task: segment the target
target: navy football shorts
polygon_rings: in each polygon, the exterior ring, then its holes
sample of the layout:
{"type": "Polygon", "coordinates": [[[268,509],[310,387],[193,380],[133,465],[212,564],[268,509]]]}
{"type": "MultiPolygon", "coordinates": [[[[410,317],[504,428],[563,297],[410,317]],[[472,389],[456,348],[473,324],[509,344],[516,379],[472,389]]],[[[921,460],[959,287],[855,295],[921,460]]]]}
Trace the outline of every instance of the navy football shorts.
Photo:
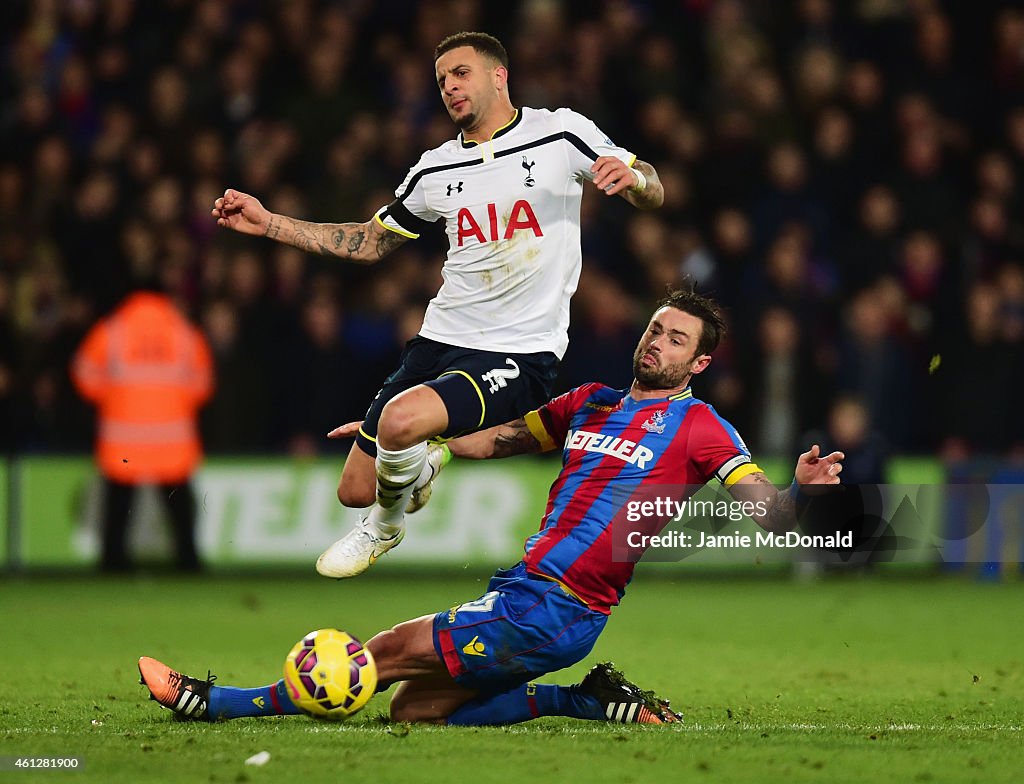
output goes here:
{"type": "Polygon", "coordinates": [[[506,691],[543,675],[575,664],[589,654],[607,621],[607,615],[588,608],[553,580],[528,574],[524,565],[520,563],[510,569],[498,571],[488,584],[488,592],[478,599],[436,614],[433,623],[433,638],[435,650],[457,683],[467,688],[492,692],[506,691]]]}
{"type": "Polygon", "coordinates": [[[557,372],[558,359],[551,351],[521,354],[485,351],[452,346],[417,335],[406,344],[399,368],[389,376],[369,407],[357,438],[357,444],[370,456],[376,456],[376,437],[379,418],[386,403],[405,390],[423,384],[431,387],[443,400],[448,413],[448,428],[440,437],[447,439],[517,419],[548,401],[557,372]]]}

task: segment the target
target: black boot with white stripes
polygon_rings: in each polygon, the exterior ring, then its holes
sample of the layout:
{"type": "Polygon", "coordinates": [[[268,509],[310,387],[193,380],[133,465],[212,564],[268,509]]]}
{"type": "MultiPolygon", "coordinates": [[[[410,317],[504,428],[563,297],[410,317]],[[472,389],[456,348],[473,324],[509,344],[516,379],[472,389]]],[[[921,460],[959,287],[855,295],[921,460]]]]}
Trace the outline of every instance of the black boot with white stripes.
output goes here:
{"type": "Polygon", "coordinates": [[[670,709],[669,702],[657,696],[652,692],[643,690],[626,679],[624,675],[609,662],[596,664],[579,685],[579,691],[595,698],[600,702],[607,720],[622,723],[662,724],[681,722],[683,717],[670,709]]]}
{"type": "Polygon", "coordinates": [[[151,698],[172,711],[179,719],[207,721],[211,720],[208,709],[210,689],[216,677],[209,674],[205,681],[179,673],[161,662],[149,657],[141,657],[139,661],[140,682],[148,687],[151,698]]]}

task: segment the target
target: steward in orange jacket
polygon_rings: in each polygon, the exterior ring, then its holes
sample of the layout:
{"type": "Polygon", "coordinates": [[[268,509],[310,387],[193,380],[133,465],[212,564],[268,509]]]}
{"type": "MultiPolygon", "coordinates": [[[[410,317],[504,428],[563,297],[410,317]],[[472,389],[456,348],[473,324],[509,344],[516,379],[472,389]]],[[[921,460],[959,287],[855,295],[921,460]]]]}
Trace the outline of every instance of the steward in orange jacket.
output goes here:
{"type": "Polygon", "coordinates": [[[202,456],[197,420],[198,410],[212,393],[212,360],[205,338],[178,311],[168,297],[154,292],[132,293],[115,311],[89,331],[73,362],[72,378],[81,395],[98,406],[97,461],[103,476],[129,484],[181,482],[189,478],[202,456]]]}
{"type": "Polygon", "coordinates": [[[96,461],[107,485],[103,551],[103,568],[120,572],[130,566],[125,551],[127,518],[136,485],[159,484],[174,524],[179,567],[190,570],[199,568],[194,546],[195,500],[188,480],[202,458],[197,412],[213,391],[211,352],[201,332],[190,324],[166,295],[152,291],[140,291],[129,295],[110,316],[100,321],[85,338],[72,363],[71,377],[80,394],[98,407],[96,461]]]}

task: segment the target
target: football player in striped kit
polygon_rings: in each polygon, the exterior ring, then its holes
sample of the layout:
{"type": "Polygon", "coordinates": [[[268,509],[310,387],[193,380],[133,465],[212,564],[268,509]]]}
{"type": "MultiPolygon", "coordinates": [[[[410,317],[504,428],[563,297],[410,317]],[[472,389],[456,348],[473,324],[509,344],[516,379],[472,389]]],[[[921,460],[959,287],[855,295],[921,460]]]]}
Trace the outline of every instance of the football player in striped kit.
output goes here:
{"type": "Polygon", "coordinates": [[[546,110],[514,106],[508,92],[508,57],[503,45],[489,34],[469,32],[446,37],[435,50],[435,78],[446,109],[460,131],[457,138],[424,153],[396,191],[396,198],[364,223],[316,224],[268,212],[255,197],[229,188],[211,211],[220,226],[293,245],[303,250],[362,263],[373,263],[441,220],[450,245],[442,273],[445,282],[427,308],[420,333],[407,344],[400,366],[386,381],[369,408],[339,480],[338,499],[348,507],[373,507],[351,533],[331,546],[317,561],[323,575],[340,578],[359,574],[404,536],[404,514],[426,502],[432,479],[451,456],[444,447],[427,441],[454,437],[512,420],[549,398],[558,363],[568,345],[569,301],[576,288],[581,269],[580,206],[585,181],[590,181],[608,196],[619,196],[641,210],[661,206],[665,193],[653,167],[612,142],[592,121],[568,109],[546,110]]]}
{"type": "MultiPolygon", "coordinates": [[[[366,645],[376,661],[380,690],[399,684],[390,706],[394,719],[460,725],[509,724],[544,716],[661,724],[679,720],[667,703],[631,683],[609,665],[599,664],[578,684],[570,686],[535,684],[533,678],[573,665],[589,655],[614,606],[619,605],[643,547],[616,550],[634,529],[657,534],[672,515],[635,521],[626,512],[637,499],[649,499],[648,489],[674,487],[683,498],[711,479],[719,481],[761,527],[771,531],[790,530],[795,524],[795,504],[801,486],[839,484],[843,453],[820,456],[817,444],[798,458],[792,486],[778,491],[754,462],[736,430],[690,391],[690,379],[707,368],[725,326],[713,301],[684,290],[668,296],[653,315],[633,357],[635,380],[628,390],[615,390],[600,384],[586,384],[551,401],[518,420],[452,441],[452,450],[459,457],[487,459],[561,448],[563,465],[550,490],[547,507],[538,532],[526,541],[523,561],[497,572],[480,598],[400,624],[373,637],[366,645]]],[[[180,713],[179,704],[192,704],[182,690],[201,696],[205,707],[201,718],[259,714],[252,706],[262,693],[258,688],[223,691],[148,659],[140,668],[155,700],[180,713]]],[[[283,691],[281,682],[262,689],[283,691]]]]}

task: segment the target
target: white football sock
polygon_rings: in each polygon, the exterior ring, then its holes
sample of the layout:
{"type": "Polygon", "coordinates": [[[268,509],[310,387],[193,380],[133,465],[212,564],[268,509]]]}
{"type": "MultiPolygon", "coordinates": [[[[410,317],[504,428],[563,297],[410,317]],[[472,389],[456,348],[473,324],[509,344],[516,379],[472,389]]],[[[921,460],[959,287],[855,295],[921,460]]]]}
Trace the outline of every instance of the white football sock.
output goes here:
{"type": "Polygon", "coordinates": [[[434,468],[426,458],[426,452],[425,454],[423,467],[418,477],[412,485],[413,490],[418,490],[424,486],[433,478],[435,470],[434,468]]]}
{"type": "Polygon", "coordinates": [[[377,501],[371,509],[367,519],[380,538],[390,538],[403,531],[405,510],[416,484],[425,469],[429,470],[426,465],[427,443],[423,442],[406,449],[393,451],[384,449],[378,445],[375,464],[377,477],[377,501]]]}

